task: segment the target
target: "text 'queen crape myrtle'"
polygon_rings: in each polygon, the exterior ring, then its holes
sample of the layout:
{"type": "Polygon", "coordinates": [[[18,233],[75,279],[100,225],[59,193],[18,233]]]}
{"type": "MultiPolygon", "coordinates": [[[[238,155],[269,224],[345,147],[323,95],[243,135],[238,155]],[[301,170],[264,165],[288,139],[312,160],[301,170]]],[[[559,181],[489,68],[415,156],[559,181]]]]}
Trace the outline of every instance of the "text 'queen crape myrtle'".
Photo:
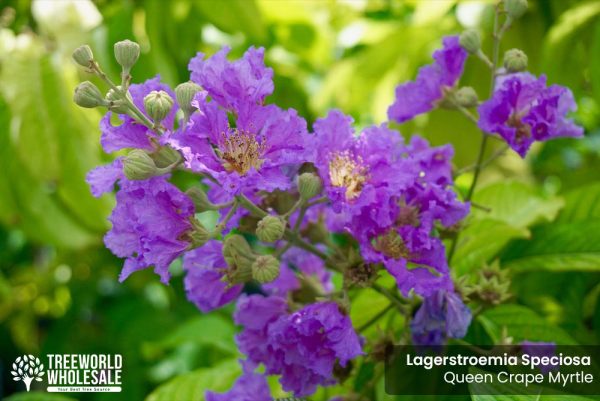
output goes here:
{"type": "MultiPolygon", "coordinates": [[[[277,376],[282,390],[297,396],[311,396],[319,387],[337,384],[352,376],[356,362],[378,347],[375,339],[362,335],[380,316],[357,328],[349,317],[355,295],[370,288],[388,299],[393,313],[402,314],[406,325],[391,335],[393,341],[407,341],[432,347],[466,335],[472,318],[469,293],[452,275],[452,260],[460,232],[473,205],[471,199],[484,161],[482,152],[477,158],[475,173],[466,195],[454,191],[453,145],[434,146],[417,134],[405,140],[393,126],[440,107],[457,110],[482,129],[484,153],[488,136],[497,136],[524,158],[533,142],[566,136],[579,138],[584,132],[566,115],[576,107],[571,91],[526,72],[526,56],[516,48],[506,53],[503,69],[498,67],[497,53],[502,35],[524,11],[525,0],[500,1],[495,10],[506,22],[494,32],[494,56],[491,60],[481,51],[479,33],[471,31],[442,38],[442,48],[433,52],[433,63],[420,69],[415,80],[398,86],[388,113],[391,122],[360,128],[341,110],[331,110],[310,126],[297,112],[268,102],[274,88],[274,71],[265,65],[265,49],[250,47],[239,59],[231,58],[227,46],[212,55],[198,53],[189,63],[190,81],[171,89],[157,76],[141,84],[132,84],[131,70],[141,51],[133,41],[117,42],[114,52],[123,69],[119,85],[107,78],[87,45],[76,49],[73,59],[110,85],[105,96],[90,81],[80,84],[73,99],[83,107],[103,106],[109,110],[100,123],[102,148],[107,152],[123,152],[111,164],[94,169],[87,176],[93,195],[99,196],[117,187],[115,208],[109,218],[112,227],[105,237],[105,245],[125,261],[120,280],[139,270],[152,267],[166,285],[170,280],[169,265],[181,256],[186,296],[203,314],[235,302],[234,322],[241,327],[235,339],[242,354],[243,374],[226,394],[206,393],[207,400],[257,401],[270,399],[271,390],[264,376],[277,376]],[[459,86],[464,67],[469,61],[486,63],[493,78],[489,99],[481,101],[472,88],[459,86]],[[207,225],[206,213],[218,217],[215,225],[207,225]],[[182,175],[188,180],[171,180],[182,175]]],[[[506,294],[486,294],[489,299],[505,299],[506,294]]]]}

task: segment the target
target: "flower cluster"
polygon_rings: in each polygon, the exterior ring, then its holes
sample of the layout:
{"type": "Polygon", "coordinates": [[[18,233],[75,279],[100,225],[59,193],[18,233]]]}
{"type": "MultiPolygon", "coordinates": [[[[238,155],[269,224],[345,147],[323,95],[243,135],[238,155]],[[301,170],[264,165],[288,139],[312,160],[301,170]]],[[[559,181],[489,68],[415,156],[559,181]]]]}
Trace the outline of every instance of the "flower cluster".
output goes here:
{"type": "MultiPolygon", "coordinates": [[[[124,67],[120,87],[106,78],[88,46],[76,49],[74,60],[107,81],[112,88],[104,98],[91,82],[80,84],[74,100],[83,107],[105,106],[110,110],[100,122],[102,146],[107,153],[128,150],[110,164],[90,171],[87,179],[94,197],[117,188],[116,205],[109,219],[113,228],[105,235],[105,244],[117,256],[126,259],[119,280],[124,280],[135,271],[152,267],[163,283],[169,283],[169,265],[180,256],[183,263],[185,293],[201,312],[207,313],[235,301],[236,310],[233,321],[243,328],[235,339],[243,357],[243,374],[226,394],[207,393],[207,401],[270,400],[270,392],[265,375],[277,375],[283,389],[297,396],[310,396],[319,386],[335,385],[339,372],[352,370],[351,360],[363,355],[366,339],[353,327],[349,312],[352,309],[351,291],[372,284],[383,276],[395,281],[397,290],[382,289],[381,285],[372,285],[404,314],[414,344],[436,346],[452,338],[464,338],[471,321],[471,311],[457,292],[449,268],[458,235],[471,206],[470,201],[478,176],[476,173],[467,196],[460,196],[454,191],[453,145],[434,146],[418,134],[406,139],[388,122],[355,130],[353,118],[336,109],[317,119],[311,128],[295,110],[268,103],[274,91],[273,70],[265,65],[265,49],[250,47],[239,60],[228,59],[229,47],[209,56],[199,53],[189,62],[190,80],[172,90],[157,77],[142,84],[131,84],[130,70],[139,55],[139,46],[129,40],[115,44],[116,59],[124,67]],[[206,211],[218,220],[212,227],[202,218],[206,211]],[[190,175],[197,180],[184,189],[173,182],[190,182],[190,175]],[[171,180],[182,174],[187,180],[171,180]]],[[[485,135],[498,135],[523,157],[534,141],[544,141],[559,136],[581,137],[583,130],[566,117],[576,107],[570,91],[522,71],[524,55],[514,50],[505,70],[498,71],[478,48],[480,41],[471,32],[468,37],[450,36],[443,39],[443,48],[433,53],[434,63],[421,68],[415,81],[398,85],[395,100],[388,110],[390,120],[401,123],[440,106],[458,109],[478,125],[485,135]],[[469,54],[476,54],[492,66],[492,73],[499,76],[489,100],[479,102],[472,88],[460,88],[459,83],[469,54]],[[467,109],[478,105],[479,118],[467,109]]]]}

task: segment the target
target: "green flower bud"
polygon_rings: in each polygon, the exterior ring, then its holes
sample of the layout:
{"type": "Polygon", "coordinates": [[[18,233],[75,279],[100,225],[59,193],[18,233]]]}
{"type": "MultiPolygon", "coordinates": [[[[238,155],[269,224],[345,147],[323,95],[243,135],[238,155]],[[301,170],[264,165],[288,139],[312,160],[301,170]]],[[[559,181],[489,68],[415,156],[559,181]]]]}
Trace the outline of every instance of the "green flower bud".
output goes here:
{"type": "Polygon", "coordinates": [[[179,85],[175,88],[176,99],[179,106],[183,112],[185,120],[187,121],[196,108],[191,105],[191,103],[196,93],[198,93],[202,88],[194,82],[188,81],[190,82],[183,83],[179,85]]]}
{"type": "Polygon", "coordinates": [[[212,210],[217,210],[218,208],[214,203],[210,202],[205,192],[201,189],[196,187],[192,187],[186,191],[186,194],[192,201],[194,203],[196,212],[199,213],[212,210]]]}
{"type": "Polygon", "coordinates": [[[193,218],[189,220],[192,224],[193,229],[188,233],[188,235],[191,241],[191,245],[194,249],[203,246],[211,237],[210,233],[197,219],[193,218]]]}
{"type": "Polygon", "coordinates": [[[144,97],[144,105],[147,113],[151,117],[155,124],[159,124],[161,121],[165,119],[168,114],[173,106],[174,102],[172,98],[164,91],[153,91],[144,97]]]}
{"type": "Polygon", "coordinates": [[[131,69],[138,59],[140,54],[140,46],[136,43],[129,40],[126,40],[115,43],[114,47],[114,51],[115,57],[117,61],[122,67],[124,72],[128,74],[131,69]]]}
{"type": "Polygon", "coordinates": [[[471,87],[462,87],[455,92],[454,97],[456,103],[460,106],[468,108],[478,106],[478,97],[476,91],[471,87]]]}
{"type": "Polygon", "coordinates": [[[271,255],[262,255],[258,256],[252,265],[252,278],[261,283],[268,283],[273,281],[279,276],[280,270],[280,262],[276,258],[271,255]]]}
{"type": "Polygon", "coordinates": [[[267,215],[257,223],[256,234],[259,239],[264,242],[274,242],[282,238],[285,230],[285,222],[280,218],[275,216],[267,215]]]}
{"type": "Polygon", "coordinates": [[[316,175],[312,173],[307,172],[300,175],[298,179],[298,189],[300,196],[303,200],[308,200],[312,198],[321,192],[322,187],[322,183],[320,178],[316,175]]]}
{"type": "Polygon", "coordinates": [[[510,18],[517,19],[521,17],[527,10],[528,4],[527,0],[504,0],[504,8],[510,18]]]}
{"type": "Polygon", "coordinates": [[[182,158],[179,152],[169,146],[161,146],[158,150],[151,154],[152,159],[154,160],[157,167],[161,168],[165,168],[173,165],[181,160],[182,158]]]}
{"type": "Polygon", "coordinates": [[[78,85],[75,89],[73,99],[75,103],[81,107],[88,108],[94,108],[100,106],[107,106],[108,102],[104,99],[99,89],[92,83],[88,81],[84,81],[78,85]]]}
{"type": "Polygon", "coordinates": [[[228,265],[228,267],[225,273],[225,280],[231,285],[233,285],[247,282],[252,278],[252,265],[256,258],[244,237],[236,234],[237,235],[232,235],[225,239],[222,250],[223,256],[228,265]]]}
{"type": "Polygon", "coordinates": [[[123,161],[123,171],[126,177],[130,180],[144,180],[154,176],[159,172],[152,158],[144,151],[140,149],[133,149],[123,161]]]}
{"type": "Polygon", "coordinates": [[[255,258],[250,246],[243,236],[236,234],[235,235],[231,235],[225,239],[222,250],[223,256],[229,266],[245,266],[250,267],[255,258]]]}
{"type": "MultiPolygon", "coordinates": [[[[108,106],[109,110],[119,114],[128,114],[130,111],[127,101],[118,93],[114,89],[110,89],[107,94],[105,98],[109,104],[108,106]]],[[[132,103],[133,101],[131,95],[127,92],[126,96],[132,103]]],[[[121,89],[121,86],[117,86],[117,88],[121,89]]]]}
{"type": "Polygon", "coordinates": [[[472,54],[476,54],[480,50],[481,46],[481,39],[479,34],[475,29],[470,29],[465,31],[460,35],[459,42],[462,47],[468,52],[472,54]]]}
{"type": "Polygon", "coordinates": [[[508,72],[512,73],[517,72],[521,72],[526,70],[528,65],[528,57],[522,50],[514,48],[516,49],[511,49],[505,52],[504,57],[504,66],[508,72]]]}
{"type": "Polygon", "coordinates": [[[90,66],[94,59],[93,53],[91,49],[88,45],[82,45],[75,49],[72,55],[73,60],[78,64],[86,68],[90,66]]]}

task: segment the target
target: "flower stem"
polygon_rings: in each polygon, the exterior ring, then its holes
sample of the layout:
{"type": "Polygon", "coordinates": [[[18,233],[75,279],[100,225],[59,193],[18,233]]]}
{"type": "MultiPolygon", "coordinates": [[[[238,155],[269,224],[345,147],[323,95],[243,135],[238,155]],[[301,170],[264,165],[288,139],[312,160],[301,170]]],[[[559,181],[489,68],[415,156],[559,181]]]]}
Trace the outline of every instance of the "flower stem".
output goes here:
{"type": "Polygon", "coordinates": [[[363,332],[375,323],[381,318],[389,311],[396,306],[395,305],[394,303],[390,302],[387,307],[374,316],[372,318],[357,329],[357,332],[363,332]]]}
{"type": "MultiPolygon", "coordinates": [[[[338,270],[340,269],[329,262],[329,257],[315,246],[301,239],[297,233],[291,230],[286,228],[284,234],[284,238],[297,247],[305,250],[323,259],[328,267],[334,270],[338,270]]],[[[256,205],[244,195],[237,195],[236,198],[241,206],[257,217],[263,218],[269,214],[256,205]]]]}

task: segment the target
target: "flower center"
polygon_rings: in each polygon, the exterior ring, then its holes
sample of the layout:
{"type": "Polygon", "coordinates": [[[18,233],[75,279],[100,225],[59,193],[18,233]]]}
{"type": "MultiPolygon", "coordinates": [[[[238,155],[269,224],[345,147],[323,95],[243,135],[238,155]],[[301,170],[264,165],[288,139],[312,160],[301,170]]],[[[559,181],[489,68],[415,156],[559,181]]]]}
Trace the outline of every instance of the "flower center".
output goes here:
{"type": "Polygon", "coordinates": [[[264,142],[256,140],[256,136],[247,131],[239,130],[237,128],[227,134],[222,133],[222,143],[218,152],[219,155],[223,161],[223,166],[228,172],[235,171],[241,175],[245,175],[253,166],[258,171],[265,160],[261,158],[265,149],[264,142]]]}
{"type": "Polygon", "coordinates": [[[518,113],[513,113],[508,120],[508,126],[512,127],[516,129],[516,142],[521,143],[527,138],[531,137],[531,127],[527,124],[522,121],[522,116],[518,113]]]}
{"type": "Polygon", "coordinates": [[[359,157],[355,159],[350,156],[349,152],[345,151],[335,153],[329,163],[329,175],[332,185],[336,187],[342,187],[346,189],[345,194],[346,200],[351,200],[359,196],[365,183],[368,178],[368,169],[362,163],[362,159],[359,157]]]}
{"type": "Polygon", "coordinates": [[[400,259],[406,259],[410,256],[410,252],[407,248],[401,236],[392,228],[386,232],[386,233],[375,238],[373,246],[378,251],[389,257],[397,260],[400,259]]]}

